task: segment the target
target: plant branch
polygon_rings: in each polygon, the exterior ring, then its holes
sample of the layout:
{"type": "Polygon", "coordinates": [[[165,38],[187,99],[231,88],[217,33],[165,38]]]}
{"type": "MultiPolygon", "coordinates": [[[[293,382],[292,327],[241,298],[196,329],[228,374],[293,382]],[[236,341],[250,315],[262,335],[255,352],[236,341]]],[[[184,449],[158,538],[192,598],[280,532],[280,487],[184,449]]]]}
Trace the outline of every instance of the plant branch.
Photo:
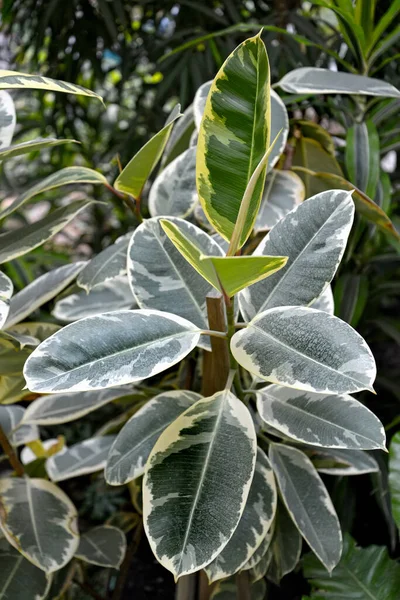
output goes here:
{"type": "Polygon", "coordinates": [[[10,464],[16,473],[19,477],[23,477],[25,474],[25,470],[9,440],[3,429],[0,424],[0,445],[7,456],[10,464]]]}

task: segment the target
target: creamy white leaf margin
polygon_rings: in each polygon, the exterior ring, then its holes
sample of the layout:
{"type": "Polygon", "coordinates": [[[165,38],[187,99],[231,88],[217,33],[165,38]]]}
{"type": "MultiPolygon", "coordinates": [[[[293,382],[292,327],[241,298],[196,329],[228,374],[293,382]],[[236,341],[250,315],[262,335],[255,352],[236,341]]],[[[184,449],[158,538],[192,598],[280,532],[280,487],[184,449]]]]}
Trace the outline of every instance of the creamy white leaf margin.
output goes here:
{"type": "Polygon", "coordinates": [[[311,548],[330,573],[340,560],[342,548],[342,535],[339,521],[333,505],[325,486],[309,458],[302,452],[296,448],[279,444],[270,444],[269,457],[274,470],[285,506],[298,529],[311,548]]]}
{"type": "Polygon", "coordinates": [[[371,351],[361,336],[345,322],[327,313],[310,308],[293,306],[270,309],[260,314],[243,329],[234,334],[231,341],[231,350],[238,363],[255,375],[265,380],[296,389],[320,393],[340,394],[356,392],[365,389],[373,391],[372,385],[376,375],[376,365],[371,351]]]}
{"type": "Polygon", "coordinates": [[[12,97],[8,92],[1,90],[0,93],[0,149],[10,146],[16,125],[16,113],[14,103],[12,97]]]}
{"type": "Polygon", "coordinates": [[[38,429],[36,425],[28,424],[23,424],[23,420],[25,409],[19,406],[0,406],[0,423],[3,430],[8,437],[11,444],[15,446],[19,446],[38,439],[40,437],[38,429]]]}
{"type": "Polygon", "coordinates": [[[378,463],[372,455],[364,451],[336,449],[332,450],[318,449],[318,451],[311,453],[310,456],[313,461],[317,461],[314,466],[319,472],[336,476],[351,476],[377,472],[380,470],[378,463]],[[336,463],[329,466],[322,464],[328,462],[336,463]]]}
{"type": "Polygon", "coordinates": [[[125,310],[111,312],[89,317],[68,325],[41,343],[29,357],[24,366],[24,374],[28,388],[32,391],[47,393],[87,391],[108,388],[139,381],[159,373],[179,362],[197,345],[200,335],[199,329],[190,322],[170,313],[151,310],[125,310]]]}
{"type": "Polygon", "coordinates": [[[10,300],[12,296],[13,292],[13,284],[10,278],[2,272],[0,270],[0,330],[4,325],[9,314],[10,304],[10,300]]]}
{"type": "Polygon", "coordinates": [[[195,402],[201,398],[199,394],[185,390],[176,390],[167,392],[163,392],[154,397],[132,416],[119,433],[110,450],[105,471],[105,479],[109,485],[123,485],[143,474],[147,460],[157,440],[166,427],[195,402]]]}
{"type": "Polygon", "coordinates": [[[181,415],[160,435],[147,463],[143,483],[143,509],[145,530],[151,547],[159,562],[174,574],[175,578],[197,571],[211,562],[224,548],[234,533],[246,504],[255,467],[256,455],[256,435],[251,415],[243,403],[226,389],[211,397],[200,400],[181,415]],[[211,497],[212,511],[208,509],[211,497]]]}
{"type": "Polygon", "coordinates": [[[63,491],[51,482],[42,479],[24,478],[0,479],[0,507],[3,515],[0,523],[0,527],[9,543],[21,553],[30,562],[47,573],[51,573],[60,569],[68,563],[75,553],[79,543],[79,536],[77,528],[77,513],[75,507],[63,491]]]}

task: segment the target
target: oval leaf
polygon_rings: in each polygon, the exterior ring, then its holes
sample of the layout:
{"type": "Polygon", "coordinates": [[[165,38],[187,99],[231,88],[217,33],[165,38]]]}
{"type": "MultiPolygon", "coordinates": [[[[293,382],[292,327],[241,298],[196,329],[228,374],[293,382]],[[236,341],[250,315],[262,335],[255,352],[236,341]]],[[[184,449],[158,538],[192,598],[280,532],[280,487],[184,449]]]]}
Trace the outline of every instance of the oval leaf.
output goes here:
{"type": "Polygon", "coordinates": [[[176,578],[196,571],[208,564],[222,551],[235,531],[245,506],[254,472],[256,456],[256,436],[251,416],[245,405],[226,389],[211,397],[200,400],[175,420],[161,435],[153,449],[147,464],[143,484],[144,525],[151,547],[159,562],[174,574],[176,578]],[[212,499],[212,509],[210,512],[210,499],[212,499]]]}
{"type": "Polygon", "coordinates": [[[314,465],[318,471],[326,474],[340,476],[362,475],[362,474],[379,472],[379,466],[376,460],[369,454],[363,451],[338,449],[334,450],[329,450],[319,449],[321,450],[308,452],[311,457],[314,465]]]}
{"type": "Polygon", "coordinates": [[[351,449],[385,449],[385,432],[383,426],[375,415],[358,401],[348,395],[335,395],[317,394],[310,392],[301,392],[278,385],[272,385],[257,391],[257,409],[262,419],[269,425],[280,431],[286,436],[299,442],[323,447],[351,449]]]}
{"type": "Polygon", "coordinates": [[[273,170],[267,175],[263,194],[259,212],[256,219],[254,227],[256,232],[268,231],[273,227],[293,209],[304,200],[305,194],[304,184],[298,175],[291,171],[283,171],[273,170]]]}
{"type": "Polygon", "coordinates": [[[79,546],[75,556],[89,563],[104,567],[109,567],[119,569],[126,553],[126,538],[123,532],[116,527],[103,525],[90,530],[81,536],[79,546]]]}
{"type": "Polygon", "coordinates": [[[278,509],[274,525],[274,531],[271,543],[268,550],[270,561],[268,565],[268,578],[279,586],[281,579],[296,568],[300,558],[302,547],[302,538],[285,507],[279,501],[278,509]]]}
{"type": "Polygon", "coordinates": [[[231,539],[219,555],[205,569],[210,583],[234,574],[244,566],[263,541],[270,527],[275,514],[277,502],[277,495],[274,476],[268,458],[262,450],[258,448],[255,470],[248,498],[240,521],[231,539]]]}
{"type": "Polygon", "coordinates": [[[169,216],[184,217],[192,212],[198,199],[196,185],[196,148],[189,148],[170,163],[155,180],[150,190],[148,202],[151,216],[169,216]]]}
{"type": "Polygon", "coordinates": [[[247,328],[235,333],[231,341],[231,349],[236,360],[251,373],[271,382],[302,390],[335,394],[350,393],[366,389],[373,391],[372,384],[376,375],[376,366],[371,351],[362,337],[345,322],[324,312],[309,308],[299,307],[282,307],[265,311],[250,322],[247,328]]]}
{"type": "Polygon", "coordinates": [[[239,296],[239,307],[245,319],[250,320],[258,313],[277,306],[285,306],[308,305],[318,298],[332,279],[343,255],[354,217],[354,205],[349,192],[332,190],[316,195],[299,205],[275,226],[259,245],[253,255],[288,256],[289,258],[285,267],[269,278],[241,292],[239,296]]]}
{"type": "Polygon", "coordinates": [[[51,480],[55,482],[63,481],[75,477],[96,472],[102,470],[105,466],[109,450],[116,436],[103,436],[105,437],[92,438],[67,448],[64,452],[55,454],[49,457],[46,461],[46,470],[51,480]]]}
{"type": "MultiPolygon", "coordinates": [[[[225,239],[230,240],[237,220],[243,196],[252,175],[270,144],[270,76],[268,59],[264,44],[259,35],[246,40],[235,49],[222,66],[211,86],[199,132],[197,160],[197,185],[200,201],[209,221],[225,239]]],[[[251,232],[260,202],[265,179],[266,167],[252,194],[246,219],[239,242],[241,247],[251,232]]]]}
{"type": "Polygon", "coordinates": [[[365,95],[400,98],[400,92],[392,85],[382,80],[344,72],[335,72],[329,69],[310,67],[301,67],[286,74],[276,85],[287,92],[297,94],[342,94],[365,95]]]}
{"type": "Polygon", "coordinates": [[[28,285],[14,296],[11,301],[9,314],[6,323],[6,327],[10,328],[27,317],[38,308],[53,298],[68,285],[72,282],[85,265],[85,262],[75,262],[55,269],[41,276],[28,285]]]}
{"type": "Polygon", "coordinates": [[[76,509],[64,492],[52,483],[42,479],[21,478],[0,479],[0,506],[2,514],[0,525],[5,536],[12,546],[18,549],[20,553],[32,563],[47,573],[53,572],[60,569],[68,563],[75,553],[79,543],[79,536],[77,532],[77,514],[76,509]]]}
{"type": "Polygon", "coordinates": [[[143,474],[147,460],[154,446],[162,432],[181,414],[200,398],[199,394],[188,391],[181,390],[160,393],[153,398],[130,418],[121,430],[110,451],[105,472],[105,479],[109,485],[123,485],[143,474]]]}
{"type": "Polygon", "coordinates": [[[83,391],[113,387],[140,380],[159,373],[176,364],[196,346],[200,335],[197,327],[188,321],[167,312],[143,310],[107,312],[97,316],[89,317],[68,325],[40,344],[25,363],[24,374],[29,390],[42,392],[83,391]]]}
{"type": "Polygon", "coordinates": [[[2,600],[25,599],[43,600],[47,595],[51,580],[44,572],[36,567],[30,562],[24,558],[22,554],[16,550],[4,539],[0,539],[0,562],[1,566],[0,575],[0,597],[2,600]]]}

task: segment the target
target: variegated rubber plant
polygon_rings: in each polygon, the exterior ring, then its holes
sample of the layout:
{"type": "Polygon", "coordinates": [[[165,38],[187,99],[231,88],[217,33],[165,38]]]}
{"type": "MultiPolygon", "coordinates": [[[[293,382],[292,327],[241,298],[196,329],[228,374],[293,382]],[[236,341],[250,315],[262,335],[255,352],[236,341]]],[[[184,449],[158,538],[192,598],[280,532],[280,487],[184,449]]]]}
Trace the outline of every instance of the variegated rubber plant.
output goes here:
{"type": "MultiPolygon", "coordinates": [[[[1,274],[1,347],[7,388],[0,400],[0,441],[13,469],[0,479],[0,557],[0,598],[45,598],[54,572],[80,560],[118,569],[125,552],[125,535],[110,524],[88,531],[79,538],[76,507],[56,483],[86,474],[103,472],[109,486],[128,486],[134,496],[142,489],[143,526],[155,556],[177,579],[204,569],[209,580],[224,589],[236,589],[234,575],[238,573],[242,584],[262,589],[264,577],[276,583],[298,566],[303,538],[327,571],[332,573],[342,557],[342,535],[338,517],[321,475],[352,475],[377,471],[377,463],[369,451],[385,449],[385,431],[376,416],[350,394],[372,389],[377,368],[367,343],[345,322],[335,316],[330,285],[344,253],[356,207],[387,234],[397,237],[389,218],[366,194],[354,193],[348,182],[310,197],[298,173],[282,167],[290,124],[285,105],[271,86],[267,52],[260,34],[243,42],[225,61],[213,82],[204,85],[182,117],[177,107],[162,130],[137,153],[111,187],[100,173],[80,166],[64,169],[24,193],[0,212],[4,219],[39,193],[74,182],[102,184],[114,191],[138,216],[139,225],[87,263],[76,263],[50,271],[13,296],[13,284],[5,274],[1,274]],[[69,447],[41,443],[38,427],[70,422],[122,397],[125,410],[117,420],[103,425],[97,436],[69,447]],[[76,279],[76,287],[55,301],[52,323],[25,320],[42,305],[55,298],[76,279]],[[29,477],[29,451],[46,463],[41,477],[29,477]],[[143,218],[144,188],[159,161],[161,165],[148,194],[149,218],[143,218]],[[31,401],[26,409],[13,404],[28,397],[31,401]],[[28,445],[18,458],[16,447],[28,445]]],[[[349,79],[326,70],[314,70],[311,85],[307,73],[296,71],[284,77],[278,85],[288,92],[352,93],[358,84],[358,94],[398,97],[400,93],[387,83],[355,75],[349,79]]],[[[11,230],[0,235],[0,258],[3,263],[26,253],[46,241],[91,202],[75,201],[20,231],[11,230]]],[[[69,84],[0,71],[0,87],[29,87],[93,95],[69,84]]],[[[9,147],[10,138],[0,150],[0,159],[26,152],[27,143],[9,147]]],[[[36,140],[27,144],[39,148],[67,140],[36,140]]]]}

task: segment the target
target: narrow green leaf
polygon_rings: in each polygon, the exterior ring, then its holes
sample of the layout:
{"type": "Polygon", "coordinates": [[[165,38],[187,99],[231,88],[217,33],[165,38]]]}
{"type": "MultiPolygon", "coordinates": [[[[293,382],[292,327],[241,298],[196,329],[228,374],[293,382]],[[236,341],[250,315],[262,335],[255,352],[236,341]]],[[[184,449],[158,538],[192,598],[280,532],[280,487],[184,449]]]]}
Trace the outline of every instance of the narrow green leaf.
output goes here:
{"type": "Polygon", "coordinates": [[[71,560],[78,546],[79,538],[77,527],[77,513],[75,508],[64,492],[52,483],[43,479],[29,478],[5,478],[0,480],[0,506],[2,515],[0,523],[1,529],[9,543],[19,551],[30,562],[47,573],[51,573],[60,569],[71,560]]]}
{"type": "Polygon", "coordinates": [[[197,571],[211,562],[225,547],[234,533],[246,504],[255,467],[256,455],[256,436],[251,416],[244,404],[228,391],[224,390],[197,402],[174,421],[161,435],[153,449],[147,464],[143,484],[143,505],[145,530],[153,551],[160,563],[177,577],[197,571]]]}
{"type": "Polygon", "coordinates": [[[229,256],[224,257],[212,256],[204,256],[200,247],[192,240],[185,236],[174,223],[167,220],[161,220],[161,225],[168,237],[183,256],[215,289],[224,293],[230,297],[234,295],[240,290],[261,280],[276,272],[286,264],[287,257],[283,256],[272,257],[268,256],[229,256]]]}
{"type": "MultiPolygon", "coordinates": [[[[366,193],[370,198],[374,198],[379,180],[380,166],[380,157],[379,136],[373,121],[369,120],[361,123],[356,123],[348,130],[346,142],[345,162],[349,180],[357,186],[361,191],[366,193]]],[[[327,171],[323,168],[318,168],[319,171],[327,171]]],[[[316,170],[311,167],[312,170],[316,170]]]]}
{"type": "Polygon", "coordinates": [[[135,198],[140,198],[144,185],[161,157],[166,145],[174,123],[181,115],[179,103],[173,110],[168,118],[165,126],[142,147],[126,166],[114,182],[114,187],[120,191],[131,195],[135,198]]]}
{"type": "Polygon", "coordinates": [[[338,394],[355,392],[364,389],[372,390],[372,384],[376,375],[376,366],[371,351],[361,336],[346,323],[327,313],[310,308],[286,306],[270,309],[260,314],[249,323],[247,327],[235,333],[231,341],[231,349],[235,358],[243,367],[262,379],[297,389],[314,392],[338,394]]]}
{"type": "Polygon", "coordinates": [[[17,156],[23,155],[32,152],[42,150],[43,148],[47,148],[70,143],[79,143],[78,141],[71,139],[38,138],[37,139],[24,142],[10,146],[0,148],[0,160],[3,160],[17,156]]]}
{"type": "Polygon", "coordinates": [[[98,98],[103,103],[101,96],[92,91],[72,83],[48,78],[40,75],[34,75],[7,70],[0,70],[0,89],[35,89],[75,94],[76,95],[81,95],[98,98]]]}
{"type": "Polygon", "coordinates": [[[340,559],[342,548],[342,538],[340,526],[336,513],[326,488],[310,460],[305,454],[298,449],[280,444],[270,444],[269,456],[276,476],[284,503],[291,517],[302,535],[329,572],[336,566],[340,559]]]}
{"type": "Polygon", "coordinates": [[[83,319],[67,326],[40,344],[29,357],[24,366],[24,375],[29,389],[46,393],[84,391],[113,387],[137,381],[157,374],[176,364],[196,346],[200,336],[198,328],[188,321],[166,312],[143,310],[126,310],[111,312],[83,319]]]}
{"type": "Polygon", "coordinates": [[[81,536],[79,546],[75,555],[78,558],[88,563],[97,565],[103,567],[110,567],[115,569],[119,569],[126,553],[126,538],[122,531],[116,527],[105,525],[93,528],[81,536]]]}
{"type": "MultiPolygon", "coordinates": [[[[269,73],[268,59],[264,44],[259,35],[245,41],[235,49],[222,66],[211,86],[199,132],[197,162],[197,185],[200,201],[207,218],[221,235],[229,241],[235,226],[244,194],[250,179],[269,146],[271,124],[269,73]]],[[[261,198],[266,170],[263,169],[250,200],[250,207],[240,240],[241,246],[252,230],[261,198]]]]}
{"type": "Polygon", "coordinates": [[[4,218],[18,209],[31,199],[37,195],[45,192],[65,185],[81,183],[100,184],[108,183],[103,175],[91,169],[84,167],[72,166],[74,167],[67,167],[58,171],[36,184],[16,199],[7,207],[0,212],[0,218],[4,218]]]}
{"type": "Polygon", "coordinates": [[[80,212],[95,202],[92,200],[76,200],[67,205],[53,211],[44,218],[34,223],[23,228],[23,236],[21,229],[13,230],[0,235],[0,264],[6,262],[23,255],[36,248],[52,237],[62,229],[80,212]]]}
{"type": "Polygon", "coordinates": [[[389,483],[393,516],[399,530],[400,530],[400,432],[397,432],[393,437],[390,445],[389,464],[389,483]]]}

